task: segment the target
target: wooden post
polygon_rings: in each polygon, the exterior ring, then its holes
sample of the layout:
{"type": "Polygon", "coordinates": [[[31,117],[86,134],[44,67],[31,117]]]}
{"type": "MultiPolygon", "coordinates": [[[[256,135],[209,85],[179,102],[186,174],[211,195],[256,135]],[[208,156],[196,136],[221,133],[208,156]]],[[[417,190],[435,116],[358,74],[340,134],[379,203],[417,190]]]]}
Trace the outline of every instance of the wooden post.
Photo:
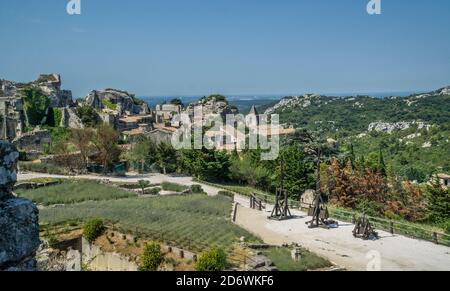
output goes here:
{"type": "Polygon", "coordinates": [[[390,221],[390,232],[393,236],[394,232],[394,225],[393,221],[390,221]]]}
{"type": "Polygon", "coordinates": [[[233,215],[233,222],[236,222],[237,211],[239,203],[238,205],[237,201],[235,204],[233,215]]]}
{"type": "Polygon", "coordinates": [[[436,232],[433,232],[433,240],[435,244],[439,244],[438,240],[438,236],[436,232]]]}

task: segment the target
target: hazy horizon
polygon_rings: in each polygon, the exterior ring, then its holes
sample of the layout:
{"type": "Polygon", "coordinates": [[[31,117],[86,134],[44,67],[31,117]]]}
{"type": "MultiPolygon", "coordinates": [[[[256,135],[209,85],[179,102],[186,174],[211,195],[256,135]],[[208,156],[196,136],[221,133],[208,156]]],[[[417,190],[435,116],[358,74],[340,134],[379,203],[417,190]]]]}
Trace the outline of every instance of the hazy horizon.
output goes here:
{"type": "Polygon", "coordinates": [[[61,73],[64,88],[72,90],[75,98],[84,97],[91,89],[118,88],[132,92],[138,96],[183,96],[219,93],[226,95],[288,95],[305,93],[350,92],[418,92],[434,90],[450,84],[450,39],[444,36],[450,35],[450,1],[444,0],[427,1],[419,0],[382,0],[382,15],[369,15],[366,10],[367,0],[336,1],[286,0],[227,0],[205,1],[199,0],[93,1],[81,0],[81,15],[69,15],[66,11],[67,0],[0,0],[0,32],[2,39],[0,50],[0,77],[10,80],[29,81],[36,79],[40,73],[61,73]]]}

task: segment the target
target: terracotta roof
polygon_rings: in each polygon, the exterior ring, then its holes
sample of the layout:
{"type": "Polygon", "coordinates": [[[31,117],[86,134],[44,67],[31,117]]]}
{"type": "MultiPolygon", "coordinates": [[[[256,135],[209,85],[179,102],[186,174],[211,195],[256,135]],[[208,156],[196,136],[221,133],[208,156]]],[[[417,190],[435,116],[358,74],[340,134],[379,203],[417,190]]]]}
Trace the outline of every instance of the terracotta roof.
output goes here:
{"type": "Polygon", "coordinates": [[[129,116],[123,117],[119,119],[122,122],[129,123],[138,122],[142,120],[143,119],[151,118],[154,116],[150,115],[133,115],[129,116]]]}
{"type": "Polygon", "coordinates": [[[154,126],[155,130],[163,130],[171,132],[176,132],[178,129],[174,127],[163,126],[161,125],[156,125],[154,126]]]}
{"type": "Polygon", "coordinates": [[[122,134],[129,136],[135,136],[144,134],[144,130],[141,128],[137,128],[135,129],[134,129],[122,131],[122,134]]]}

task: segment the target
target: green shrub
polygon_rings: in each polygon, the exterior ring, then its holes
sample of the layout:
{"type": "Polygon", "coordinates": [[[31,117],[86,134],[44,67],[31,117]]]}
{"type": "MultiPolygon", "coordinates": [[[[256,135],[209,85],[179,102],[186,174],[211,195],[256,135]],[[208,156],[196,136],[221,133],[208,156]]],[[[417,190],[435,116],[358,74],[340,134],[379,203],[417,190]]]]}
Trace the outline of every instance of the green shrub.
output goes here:
{"type": "Polygon", "coordinates": [[[152,195],[159,195],[159,194],[162,189],[158,187],[154,187],[156,188],[152,188],[145,191],[145,194],[152,195]]]}
{"type": "Polygon", "coordinates": [[[26,112],[29,125],[33,126],[40,125],[45,115],[47,108],[50,106],[51,102],[50,98],[40,89],[36,87],[31,86],[27,86],[22,90],[23,106],[25,112],[26,112]]]}
{"type": "Polygon", "coordinates": [[[59,242],[59,241],[56,237],[55,235],[49,235],[48,238],[48,245],[52,248],[54,248],[59,242]]]}
{"type": "Polygon", "coordinates": [[[58,108],[53,108],[53,112],[54,116],[55,126],[58,127],[60,126],[62,119],[62,110],[58,108]]]}
{"type": "Polygon", "coordinates": [[[87,241],[91,243],[93,242],[103,233],[104,229],[104,225],[102,220],[100,219],[93,219],[85,223],[83,230],[83,235],[86,239],[87,241]]]}
{"type": "Polygon", "coordinates": [[[147,243],[145,246],[143,254],[141,258],[141,265],[139,268],[140,271],[157,271],[159,267],[164,260],[164,257],[161,251],[161,248],[159,244],[153,243],[147,243]]]}
{"type": "Polygon", "coordinates": [[[150,182],[146,180],[140,180],[139,179],[138,184],[142,191],[142,193],[143,195],[145,191],[145,187],[146,188],[150,186],[150,182]]]}
{"type": "Polygon", "coordinates": [[[448,220],[444,223],[443,223],[442,227],[447,234],[450,234],[450,220],[448,220]]]}
{"type": "Polygon", "coordinates": [[[86,104],[82,104],[84,105],[77,107],[76,112],[77,116],[82,120],[83,125],[90,127],[95,127],[100,121],[99,115],[97,113],[94,108],[86,104]]]}
{"type": "Polygon", "coordinates": [[[190,188],[191,192],[196,194],[200,193],[204,193],[203,189],[202,189],[201,185],[194,184],[196,185],[191,185],[190,188]]]}
{"type": "Polygon", "coordinates": [[[356,206],[356,210],[361,213],[365,213],[367,215],[376,217],[379,216],[384,213],[383,209],[384,207],[383,205],[374,201],[366,200],[368,199],[364,199],[360,201],[359,201],[356,206]]]}
{"type": "Polygon", "coordinates": [[[110,99],[106,98],[102,100],[103,105],[107,108],[111,110],[116,110],[117,108],[117,104],[112,103],[112,101],[110,99]]]}
{"type": "Polygon", "coordinates": [[[19,162],[19,167],[21,171],[36,172],[41,173],[45,173],[59,175],[63,175],[68,174],[66,170],[63,168],[53,165],[41,163],[25,162],[19,162]]]}
{"type": "Polygon", "coordinates": [[[61,123],[62,117],[62,113],[61,109],[57,108],[51,108],[47,117],[47,120],[46,125],[48,125],[50,127],[59,127],[61,123]]]}
{"type": "Polygon", "coordinates": [[[217,247],[213,246],[208,250],[201,254],[197,261],[196,268],[197,271],[220,271],[224,270],[227,266],[227,257],[225,252],[221,249],[217,247]]]}
{"type": "Polygon", "coordinates": [[[190,189],[186,186],[174,183],[167,182],[163,182],[161,185],[162,189],[166,191],[181,192],[186,191],[184,190],[190,189]]]}
{"type": "Polygon", "coordinates": [[[220,195],[228,197],[234,198],[234,193],[233,193],[229,191],[220,191],[219,190],[218,195],[220,195]]]}

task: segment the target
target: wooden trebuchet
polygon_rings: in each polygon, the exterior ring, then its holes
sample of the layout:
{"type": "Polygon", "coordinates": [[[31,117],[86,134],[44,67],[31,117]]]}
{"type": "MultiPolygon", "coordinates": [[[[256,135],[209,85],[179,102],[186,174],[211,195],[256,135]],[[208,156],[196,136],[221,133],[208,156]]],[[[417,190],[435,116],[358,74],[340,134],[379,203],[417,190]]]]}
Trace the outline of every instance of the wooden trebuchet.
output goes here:
{"type": "Polygon", "coordinates": [[[305,224],[309,224],[309,228],[316,228],[318,227],[329,228],[333,225],[338,225],[338,221],[330,220],[329,217],[328,207],[323,207],[323,200],[321,194],[316,194],[315,198],[314,199],[313,207],[309,209],[309,214],[307,215],[312,216],[312,220],[308,222],[305,224]]]}
{"type": "Polygon", "coordinates": [[[359,238],[361,238],[365,240],[369,240],[378,239],[378,233],[375,231],[366,215],[364,214],[363,216],[357,219],[353,233],[354,237],[359,238]]]}
{"type": "Polygon", "coordinates": [[[271,214],[270,219],[282,220],[289,219],[293,217],[290,211],[288,203],[288,194],[287,190],[278,188],[276,191],[275,204],[271,214]]]}

